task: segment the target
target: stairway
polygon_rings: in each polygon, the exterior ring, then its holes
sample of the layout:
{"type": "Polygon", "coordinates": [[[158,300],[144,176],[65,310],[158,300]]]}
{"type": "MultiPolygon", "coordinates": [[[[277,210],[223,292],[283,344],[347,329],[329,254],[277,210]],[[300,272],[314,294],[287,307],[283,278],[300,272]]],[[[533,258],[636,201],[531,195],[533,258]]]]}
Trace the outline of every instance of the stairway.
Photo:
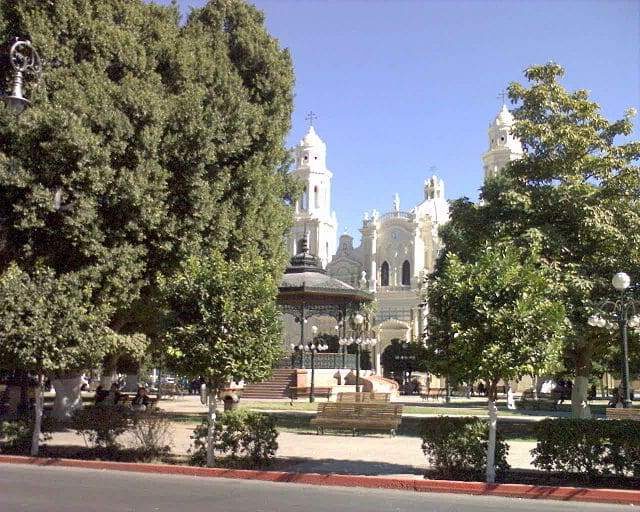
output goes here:
{"type": "Polygon", "coordinates": [[[242,399],[264,399],[289,398],[289,387],[294,385],[295,370],[284,368],[278,368],[274,370],[271,378],[264,382],[247,384],[244,388],[241,395],[242,399]]]}

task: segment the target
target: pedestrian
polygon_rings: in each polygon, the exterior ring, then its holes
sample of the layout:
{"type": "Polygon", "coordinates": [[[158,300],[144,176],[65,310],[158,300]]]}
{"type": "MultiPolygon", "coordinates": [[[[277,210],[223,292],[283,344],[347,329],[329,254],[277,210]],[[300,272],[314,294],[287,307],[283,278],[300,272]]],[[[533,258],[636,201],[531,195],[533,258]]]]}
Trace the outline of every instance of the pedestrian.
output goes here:
{"type": "Polygon", "coordinates": [[[146,411],[150,403],[149,397],[148,397],[146,388],[143,386],[138,387],[137,393],[132,401],[132,410],[141,412],[146,411]]]}
{"type": "Polygon", "coordinates": [[[507,393],[507,405],[508,409],[513,410],[517,409],[516,408],[515,399],[515,395],[513,390],[511,386],[509,386],[507,393]]]}
{"type": "Polygon", "coordinates": [[[111,384],[111,388],[104,400],[105,405],[117,405],[121,399],[121,394],[119,391],[119,385],[115,382],[111,384]]]}

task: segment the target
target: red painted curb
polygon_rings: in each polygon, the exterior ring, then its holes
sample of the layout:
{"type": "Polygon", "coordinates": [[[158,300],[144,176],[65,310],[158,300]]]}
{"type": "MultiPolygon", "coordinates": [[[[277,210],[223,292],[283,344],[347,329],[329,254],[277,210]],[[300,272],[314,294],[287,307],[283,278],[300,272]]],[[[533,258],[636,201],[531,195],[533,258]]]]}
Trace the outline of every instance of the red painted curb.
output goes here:
{"type": "Polygon", "coordinates": [[[407,490],[421,492],[457,493],[477,495],[488,495],[519,498],[610,503],[640,505],[640,491],[628,490],[542,486],[519,484],[488,484],[480,482],[471,482],[436,480],[399,479],[369,476],[359,476],[332,474],[298,473],[255,470],[243,470],[186,466],[98,461],[56,458],[45,458],[7,455],[0,455],[0,463],[23,464],[123,471],[147,473],[226,478],[331,486],[376,488],[394,490],[407,490]]]}

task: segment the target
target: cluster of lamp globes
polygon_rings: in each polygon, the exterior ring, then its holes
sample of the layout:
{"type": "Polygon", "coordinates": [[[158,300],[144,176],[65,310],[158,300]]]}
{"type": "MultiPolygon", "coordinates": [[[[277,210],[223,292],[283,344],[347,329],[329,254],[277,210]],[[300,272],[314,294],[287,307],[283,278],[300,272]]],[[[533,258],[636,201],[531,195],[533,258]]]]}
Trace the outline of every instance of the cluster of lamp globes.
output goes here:
{"type": "MultiPolygon", "coordinates": [[[[359,346],[374,346],[377,342],[377,338],[361,337],[356,337],[355,340],[352,336],[348,338],[340,338],[338,342],[340,346],[348,346],[354,344],[354,343],[359,346]]],[[[356,314],[354,318],[354,322],[357,326],[361,326],[364,322],[364,317],[360,314],[356,314]]],[[[340,327],[336,326],[336,331],[340,327]]]]}
{"type": "MultiPolygon", "coordinates": [[[[314,352],[324,351],[328,350],[329,346],[325,343],[318,343],[304,344],[302,343],[297,345],[295,344],[291,344],[291,350],[307,351],[316,351],[314,352]]],[[[311,329],[314,336],[315,337],[318,331],[318,327],[314,325],[311,329]]],[[[306,322],[306,318],[304,321],[306,322]]]]}
{"type": "MultiPolygon", "coordinates": [[[[628,274],[621,272],[614,275],[612,279],[612,284],[615,289],[620,292],[624,292],[631,284],[631,280],[628,274]]],[[[599,314],[593,314],[587,319],[588,324],[594,327],[605,328],[610,330],[615,327],[615,323],[599,314]]],[[[634,314],[628,321],[628,326],[633,329],[640,329],[640,315],[634,314]]]]}

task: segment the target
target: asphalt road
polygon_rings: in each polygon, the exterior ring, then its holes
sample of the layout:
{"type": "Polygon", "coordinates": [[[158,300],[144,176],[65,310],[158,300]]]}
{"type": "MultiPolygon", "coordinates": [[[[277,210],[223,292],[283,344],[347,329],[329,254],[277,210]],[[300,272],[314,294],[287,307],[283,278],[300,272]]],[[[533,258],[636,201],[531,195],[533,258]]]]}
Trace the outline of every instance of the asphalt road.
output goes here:
{"type": "Polygon", "coordinates": [[[461,512],[465,511],[486,512],[502,511],[535,512],[575,511],[586,512],[606,511],[610,512],[629,511],[635,508],[615,505],[516,499],[482,496],[473,496],[370,489],[313,486],[283,483],[256,482],[244,480],[130,473],[126,472],[5,464],[0,464],[0,512],[196,512],[352,512],[356,511],[371,512],[461,512]]]}

